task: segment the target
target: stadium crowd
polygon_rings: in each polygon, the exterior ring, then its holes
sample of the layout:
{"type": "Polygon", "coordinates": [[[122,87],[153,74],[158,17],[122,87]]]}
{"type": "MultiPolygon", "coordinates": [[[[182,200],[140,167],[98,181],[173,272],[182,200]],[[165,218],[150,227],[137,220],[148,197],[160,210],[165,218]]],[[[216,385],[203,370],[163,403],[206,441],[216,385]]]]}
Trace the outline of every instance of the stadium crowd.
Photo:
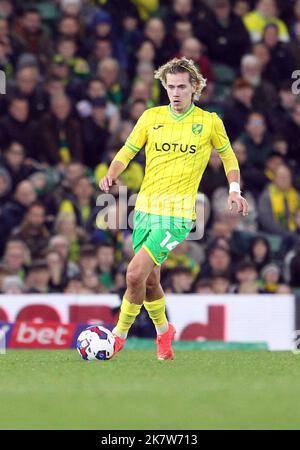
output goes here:
{"type": "Polygon", "coordinates": [[[134,208],[126,206],[128,198],[138,192],[143,178],[144,156],[139,154],[122,175],[125,198],[116,186],[113,191],[115,201],[108,205],[99,203],[99,181],[145,109],[168,102],[165,91],[153,77],[154,69],[174,56],[186,56],[198,63],[208,84],[197,105],[209,111],[216,111],[223,119],[241,168],[243,193],[252,208],[246,219],[227,211],[228,185],[220,158],[214,151],[201,184],[197,202],[198,218],[195,233],[199,232],[204,217],[205,231],[202,239],[186,240],[175,249],[162,267],[162,283],[165,291],[170,293],[288,293],[300,286],[300,157],[300,0],[168,0],[54,0],[36,1],[0,0],[0,69],[6,73],[6,94],[0,96],[0,291],[9,294],[57,292],[74,293],[124,293],[126,266],[133,255],[130,227],[107,226],[107,217],[125,220],[134,208]]]}

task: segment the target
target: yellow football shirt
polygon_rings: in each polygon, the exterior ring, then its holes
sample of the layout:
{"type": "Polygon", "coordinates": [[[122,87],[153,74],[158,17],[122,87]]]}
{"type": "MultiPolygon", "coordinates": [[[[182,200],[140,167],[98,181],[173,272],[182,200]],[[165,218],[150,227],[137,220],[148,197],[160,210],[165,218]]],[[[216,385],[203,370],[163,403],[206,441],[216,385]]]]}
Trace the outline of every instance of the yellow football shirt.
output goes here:
{"type": "Polygon", "coordinates": [[[121,161],[126,166],[131,159],[144,147],[146,157],[145,174],[136,202],[135,209],[153,214],[181,217],[196,219],[195,207],[196,197],[201,179],[209,160],[213,147],[217,150],[222,158],[226,174],[231,170],[239,170],[238,163],[231,146],[222,121],[216,114],[205,111],[192,103],[190,107],[185,113],[178,115],[171,110],[170,105],[151,108],[143,113],[121,150],[115,156],[114,161],[121,161]]]}

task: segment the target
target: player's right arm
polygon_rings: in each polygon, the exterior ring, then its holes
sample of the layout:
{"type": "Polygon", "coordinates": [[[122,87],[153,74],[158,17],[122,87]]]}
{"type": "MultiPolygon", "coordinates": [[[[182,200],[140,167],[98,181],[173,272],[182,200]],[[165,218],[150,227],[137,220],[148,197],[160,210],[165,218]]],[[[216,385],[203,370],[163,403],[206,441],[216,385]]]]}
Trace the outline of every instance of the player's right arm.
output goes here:
{"type": "Polygon", "coordinates": [[[118,184],[118,178],[125,169],[126,168],[124,164],[122,162],[118,161],[112,161],[108,170],[107,174],[100,180],[99,185],[100,189],[105,192],[108,192],[110,187],[115,184],[118,184]]]}
{"type": "Polygon", "coordinates": [[[124,145],[118,152],[115,156],[111,163],[107,173],[100,181],[99,184],[100,189],[104,191],[104,192],[108,192],[110,187],[114,184],[118,184],[118,179],[121,174],[125,170],[129,163],[144,146],[147,140],[147,131],[148,127],[147,112],[146,110],[139,119],[136,124],[130,135],[127,139],[124,145]]]}

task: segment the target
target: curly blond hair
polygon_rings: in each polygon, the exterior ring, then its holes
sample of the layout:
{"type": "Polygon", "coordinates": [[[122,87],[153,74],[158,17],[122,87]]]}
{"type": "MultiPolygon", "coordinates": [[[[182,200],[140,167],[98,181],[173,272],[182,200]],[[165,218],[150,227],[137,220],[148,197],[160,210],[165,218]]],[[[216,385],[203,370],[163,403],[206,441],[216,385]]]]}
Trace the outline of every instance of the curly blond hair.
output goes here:
{"type": "Polygon", "coordinates": [[[167,87],[166,82],[166,78],[167,74],[172,74],[188,72],[189,74],[191,84],[195,86],[196,90],[193,96],[193,100],[198,100],[200,96],[202,91],[206,85],[206,79],[203,77],[194,61],[185,57],[180,58],[175,58],[169,61],[165,64],[159,67],[154,73],[154,77],[160,80],[165,88],[167,87]]]}

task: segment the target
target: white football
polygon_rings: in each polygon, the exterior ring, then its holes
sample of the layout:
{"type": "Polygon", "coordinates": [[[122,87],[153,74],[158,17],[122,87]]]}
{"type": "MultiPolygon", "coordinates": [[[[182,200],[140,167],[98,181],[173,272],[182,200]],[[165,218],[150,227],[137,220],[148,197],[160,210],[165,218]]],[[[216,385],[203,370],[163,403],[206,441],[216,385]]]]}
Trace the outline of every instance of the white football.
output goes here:
{"type": "Polygon", "coordinates": [[[90,326],[85,330],[81,332],[77,339],[77,349],[82,359],[90,361],[93,360],[109,360],[113,355],[114,351],[115,339],[112,333],[107,329],[101,326],[90,326]]]}

